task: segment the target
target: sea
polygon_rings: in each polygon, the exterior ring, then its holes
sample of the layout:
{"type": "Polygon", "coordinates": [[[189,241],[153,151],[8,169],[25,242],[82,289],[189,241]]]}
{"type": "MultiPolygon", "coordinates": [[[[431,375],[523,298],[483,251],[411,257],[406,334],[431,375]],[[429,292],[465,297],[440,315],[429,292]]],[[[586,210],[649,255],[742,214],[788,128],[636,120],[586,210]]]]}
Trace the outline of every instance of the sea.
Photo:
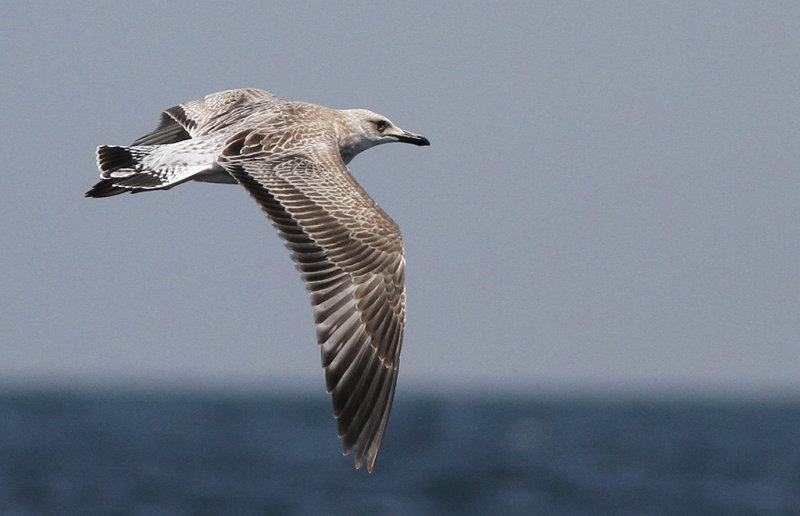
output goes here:
{"type": "Polygon", "coordinates": [[[398,515],[800,515],[800,401],[779,399],[725,400],[618,399],[597,397],[423,395],[397,396],[384,443],[373,474],[354,468],[352,456],[343,457],[327,395],[164,392],[60,392],[56,390],[0,391],[0,515],[398,515]]]}

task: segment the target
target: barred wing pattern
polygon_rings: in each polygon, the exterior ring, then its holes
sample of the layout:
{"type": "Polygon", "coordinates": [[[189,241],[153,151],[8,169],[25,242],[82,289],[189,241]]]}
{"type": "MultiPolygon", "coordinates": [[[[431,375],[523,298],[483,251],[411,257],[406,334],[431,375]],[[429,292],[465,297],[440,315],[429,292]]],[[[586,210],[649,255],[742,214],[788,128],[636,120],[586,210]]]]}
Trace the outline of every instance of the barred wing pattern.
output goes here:
{"type": "Polygon", "coordinates": [[[241,119],[233,112],[237,109],[245,109],[262,108],[272,103],[284,102],[280,98],[266,91],[252,88],[245,88],[219,92],[169,108],[162,113],[159,125],[154,131],[135,140],[132,145],[154,145],[174,143],[199,136],[218,129],[218,122],[232,123],[241,119]]]}
{"type": "Polygon", "coordinates": [[[216,93],[164,110],[158,127],[129,146],[101,145],[96,152],[102,180],[85,194],[89,197],[108,197],[120,194],[169,189],[184,182],[241,183],[259,203],[279,232],[311,295],[322,362],[345,455],[354,450],[356,468],[365,462],[372,473],[386,429],[395,390],[405,318],[404,259],[402,237],[396,224],[364,191],[351,176],[346,164],[359,153],[378,144],[400,142],[423,146],[431,144],[426,137],[400,129],[384,116],[364,109],[336,110],[303,102],[287,101],[260,89],[236,89],[216,93]]]}
{"type": "Polygon", "coordinates": [[[237,131],[237,126],[253,116],[269,119],[287,102],[264,90],[252,89],[235,89],[216,93],[172,107],[162,112],[160,122],[156,129],[134,141],[131,146],[102,145],[98,149],[98,167],[102,170],[101,179],[87,195],[94,197],[106,197],[122,193],[171,188],[186,181],[193,180],[223,183],[236,183],[227,173],[221,172],[215,165],[216,155],[230,136],[237,131]]]}
{"type": "Polygon", "coordinates": [[[372,471],[387,425],[396,384],[405,317],[404,258],[402,240],[398,226],[364,191],[351,176],[341,157],[297,154],[277,158],[269,147],[269,138],[245,132],[232,138],[220,158],[220,163],[254,198],[270,218],[284,242],[311,295],[327,387],[332,396],[334,411],[345,455],[355,448],[356,468],[366,459],[368,471],[372,471]]]}

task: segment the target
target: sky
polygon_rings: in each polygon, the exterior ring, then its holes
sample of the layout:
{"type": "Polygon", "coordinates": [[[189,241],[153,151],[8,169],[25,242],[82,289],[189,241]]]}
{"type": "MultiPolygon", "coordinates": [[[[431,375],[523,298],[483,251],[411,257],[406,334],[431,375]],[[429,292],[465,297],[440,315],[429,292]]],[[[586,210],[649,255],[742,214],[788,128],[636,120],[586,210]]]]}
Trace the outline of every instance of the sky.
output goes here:
{"type": "Polygon", "coordinates": [[[795,2],[509,2],[490,7],[476,2],[292,2],[278,8],[267,2],[142,2],[24,2],[0,6],[0,89],[3,170],[0,207],[0,384],[99,387],[114,385],[323,390],[324,383],[308,297],[275,231],[244,190],[236,185],[186,184],[168,191],[90,200],[82,196],[98,179],[94,151],[100,144],[127,144],[156,127],[161,110],[218,90],[256,86],[286,98],[341,108],[366,107],[389,117],[402,128],[428,136],[432,146],[386,145],[361,154],[350,164],[354,176],[403,229],[407,266],[408,312],[398,391],[467,390],[476,394],[497,391],[727,394],[800,393],[800,65],[800,5],[795,2]]]}

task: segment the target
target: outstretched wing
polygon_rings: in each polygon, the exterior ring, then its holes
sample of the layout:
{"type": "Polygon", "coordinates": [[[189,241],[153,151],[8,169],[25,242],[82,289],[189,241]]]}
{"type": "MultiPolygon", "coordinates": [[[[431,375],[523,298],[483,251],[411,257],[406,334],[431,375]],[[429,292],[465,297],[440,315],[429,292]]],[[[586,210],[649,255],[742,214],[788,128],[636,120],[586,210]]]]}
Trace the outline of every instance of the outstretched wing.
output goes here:
{"type": "Polygon", "coordinates": [[[155,130],[135,140],[132,145],[157,145],[174,143],[195,137],[208,131],[205,131],[221,118],[225,118],[231,111],[249,105],[283,101],[278,96],[263,90],[250,88],[229,90],[216,93],[172,107],[162,112],[159,125],[155,130]]]}
{"type": "Polygon", "coordinates": [[[284,242],[311,295],[327,387],[331,396],[345,455],[354,447],[356,468],[366,457],[368,470],[372,471],[387,425],[396,384],[405,316],[404,258],[402,240],[398,226],[357,184],[338,155],[326,157],[296,154],[279,159],[267,151],[268,139],[244,132],[231,139],[220,159],[222,165],[255,199],[270,218],[284,242]]]}

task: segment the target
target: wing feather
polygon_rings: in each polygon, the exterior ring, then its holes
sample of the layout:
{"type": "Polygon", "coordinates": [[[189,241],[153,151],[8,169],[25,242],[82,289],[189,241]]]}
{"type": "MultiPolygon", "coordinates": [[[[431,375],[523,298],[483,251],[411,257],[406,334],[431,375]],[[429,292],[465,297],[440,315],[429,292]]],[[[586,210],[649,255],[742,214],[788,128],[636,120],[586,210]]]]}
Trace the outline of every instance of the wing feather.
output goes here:
{"type": "Polygon", "coordinates": [[[277,157],[267,149],[256,149],[258,138],[242,132],[234,137],[219,162],[254,198],[270,218],[284,242],[311,295],[327,388],[332,396],[334,412],[345,455],[355,448],[355,463],[359,468],[366,459],[368,471],[372,471],[386,428],[395,389],[405,316],[404,260],[401,235],[396,225],[357,184],[341,160],[302,154],[277,157]],[[245,139],[248,143],[248,156],[241,155],[245,139]]]}
{"type": "Polygon", "coordinates": [[[159,124],[156,129],[134,141],[132,145],[157,145],[174,143],[196,137],[207,132],[212,127],[218,129],[220,119],[237,120],[235,116],[228,116],[233,111],[244,107],[269,104],[283,100],[268,91],[250,88],[223,91],[211,94],[173,107],[162,112],[159,124]]]}

